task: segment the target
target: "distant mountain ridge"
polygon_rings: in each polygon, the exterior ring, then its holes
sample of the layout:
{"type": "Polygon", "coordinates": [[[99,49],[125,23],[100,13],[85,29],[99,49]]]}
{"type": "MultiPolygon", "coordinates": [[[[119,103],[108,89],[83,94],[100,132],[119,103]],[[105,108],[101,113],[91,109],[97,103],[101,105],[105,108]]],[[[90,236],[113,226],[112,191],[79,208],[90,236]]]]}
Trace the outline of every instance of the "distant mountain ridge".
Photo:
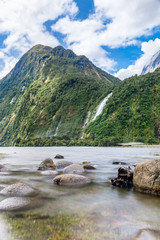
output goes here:
{"type": "Polygon", "coordinates": [[[159,51],[155,54],[154,54],[149,63],[143,67],[141,74],[142,75],[143,75],[149,72],[153,72],[158,68],[160,67],[160,51],[159,51]]]}
{"type": "Polygon", "coordinates": [[[71,50],[66,50],[60,46],[53,48],[41,45],[36,45],[25,54],[22,57],[9,74],[0,81],[0,142],[3,143],[13,144],[17,138],[20,139],[25,139],[35,137],[48,137],[56,135],[60,136],[65,135],[73,137],[79,137],[81,133],[85,120],[89,111],[93,112],[96,107],[103,98],[110,92],[119,81],[120,80],[96,67],[89,59],[84,56],[78,56],[71,50]]]}

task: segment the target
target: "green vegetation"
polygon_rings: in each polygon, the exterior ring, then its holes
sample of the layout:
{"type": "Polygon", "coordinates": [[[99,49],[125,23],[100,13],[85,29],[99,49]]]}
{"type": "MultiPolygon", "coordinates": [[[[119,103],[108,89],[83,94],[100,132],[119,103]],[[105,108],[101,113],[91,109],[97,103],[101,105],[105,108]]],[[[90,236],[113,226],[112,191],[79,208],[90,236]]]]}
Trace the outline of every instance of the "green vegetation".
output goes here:
{"type": "MultiPolygon", "coordinates": [[[[109,221],[107,226],[103,227],[100,223],[96,222],[96,217],[94,216],[92,217],[88,216],[82,212],[78,212],[80,213],[71,215],[67,214],[54,214],[54,216],[41,215],[35,214],[19,214],[11,215],[8,220],[12,234],[15,239],[28,240],[33,240],[37,239],[42,240],[66,240],[70,239],[79,240],[96,240],[109,239],[107,240],[116,239],[124,239],[124,234],[112,230],[109,221]]],[[[104,221],[104,217],[102,220],[104,221]]]]}
{"type": "Polygon", "coordinates": [[[106,145],[110,142],[117,143],[124,142],[128,142],[132,141],[137,142],[141,141],[149,144],[156,143],[154,144],[160,143],[160,69],[158,69],[153,73],[149,73],[145,75],[139,77],[135,76],[125,80],[116,85],[112,96],[108,101],[103,112],[95,121],[91,123],[86,130],[87,139],[93,140],[97,141],[100,145],[106,145]]]}
{"type": "Polygon", "coordinates": [[[58,136],[67,135],[70,137],[79,138],[82,132],[85,121],[89,112],[93,112],[101,100],[113,89],[115,84],[119,82],[119,80],[96,67],[84,56],[77,56],[70,50],[66,50],[60,46],[53,49],[51,48],[40,45],[36,45],[22,57],[15,67],[5,78],[0,81],[0,141],[1,145],[13,144],[17,143],[17,139],[24,140],[42,138],[48,138],[55,135],[58,136]]]}

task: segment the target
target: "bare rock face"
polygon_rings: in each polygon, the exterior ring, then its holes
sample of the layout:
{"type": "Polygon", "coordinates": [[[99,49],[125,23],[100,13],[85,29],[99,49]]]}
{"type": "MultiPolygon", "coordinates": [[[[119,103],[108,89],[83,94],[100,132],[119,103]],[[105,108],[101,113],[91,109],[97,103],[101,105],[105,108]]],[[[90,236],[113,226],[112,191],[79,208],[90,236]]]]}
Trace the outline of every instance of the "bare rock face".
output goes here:
{"type": "Polygon", "coordinates": [[[91,182],[90,179],[84,176],[79,175],[75,174],[65,174],[57,176],[53,179],[54,183],[56,183],[57,185],[70,186],[80,186],[88,184],[91,182]]]}
{"type": "Polygon", "coordinates": [[[57,162],[56,165],[57,170],[58,169],[62,169],[74,163],[67,161],[61,160],[57,162]]]}
{"type": "Polygon", "coordinates": [[[29,186],[25,184],[21,183],[15,183],[17,184],[13,184],[8,186],[4,188],[0,191],[0,194],[7,196],[26,196],[31,194],[35,192],[35,190],[29,186]]]}
{"type": "Polygon", "coordinates": [[[66,174],[73,174],[71,173],[76,174],[80,174],[84,172],[84,170],[83,166],[82,166],[78,164],[73,164],[69,166],[65,168],[64,168],[63,172],[66,174]]]}
{"type": "Polygon", "coordinates": [[[134,189],[138,191],[152,194],[156,195],[160,195],[160,160],[148,160],[150,161],[143,162],[136,165],[133,176],[133,183],[134,189]]]}
{"type": "Polygon", "coordinates": [[[39,164],[38,170],[55,170],[56,168],[56,167],[52,159],[50,158],[45,159],[40,165],[39,164]]]}

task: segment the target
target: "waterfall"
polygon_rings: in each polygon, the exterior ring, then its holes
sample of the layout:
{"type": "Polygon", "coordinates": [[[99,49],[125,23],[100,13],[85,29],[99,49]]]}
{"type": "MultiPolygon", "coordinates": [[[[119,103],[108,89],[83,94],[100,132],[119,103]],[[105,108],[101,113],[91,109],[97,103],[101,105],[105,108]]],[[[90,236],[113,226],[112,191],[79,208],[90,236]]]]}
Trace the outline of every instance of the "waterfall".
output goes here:
{"type": "Polygon", "coordinates": [[[102,113],[102,112],[106,104],[106,103],[111,96],[113,94],[111,93],[107,95],[108,96],[103,99],[103,100],[98,106],[96,110],[96,113],[92,120],[93,122],[97,117],[98,116],[102,113]]]}

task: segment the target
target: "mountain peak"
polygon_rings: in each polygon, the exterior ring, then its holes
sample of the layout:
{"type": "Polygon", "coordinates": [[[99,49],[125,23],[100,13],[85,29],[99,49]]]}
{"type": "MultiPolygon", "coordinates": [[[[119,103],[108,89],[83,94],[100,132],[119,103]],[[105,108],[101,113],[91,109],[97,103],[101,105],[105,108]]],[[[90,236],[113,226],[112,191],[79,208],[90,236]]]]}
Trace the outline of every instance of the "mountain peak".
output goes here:
{"type": "Polygon", "coordinates": [[[150,60],[150,62],[144,66],[142,70],[141,75],[143,75],[149,72],[154,72],[156,68],[157,69],[159,66],[160,68],[160,50],[155,54],[154,54],[150,60]]]}

